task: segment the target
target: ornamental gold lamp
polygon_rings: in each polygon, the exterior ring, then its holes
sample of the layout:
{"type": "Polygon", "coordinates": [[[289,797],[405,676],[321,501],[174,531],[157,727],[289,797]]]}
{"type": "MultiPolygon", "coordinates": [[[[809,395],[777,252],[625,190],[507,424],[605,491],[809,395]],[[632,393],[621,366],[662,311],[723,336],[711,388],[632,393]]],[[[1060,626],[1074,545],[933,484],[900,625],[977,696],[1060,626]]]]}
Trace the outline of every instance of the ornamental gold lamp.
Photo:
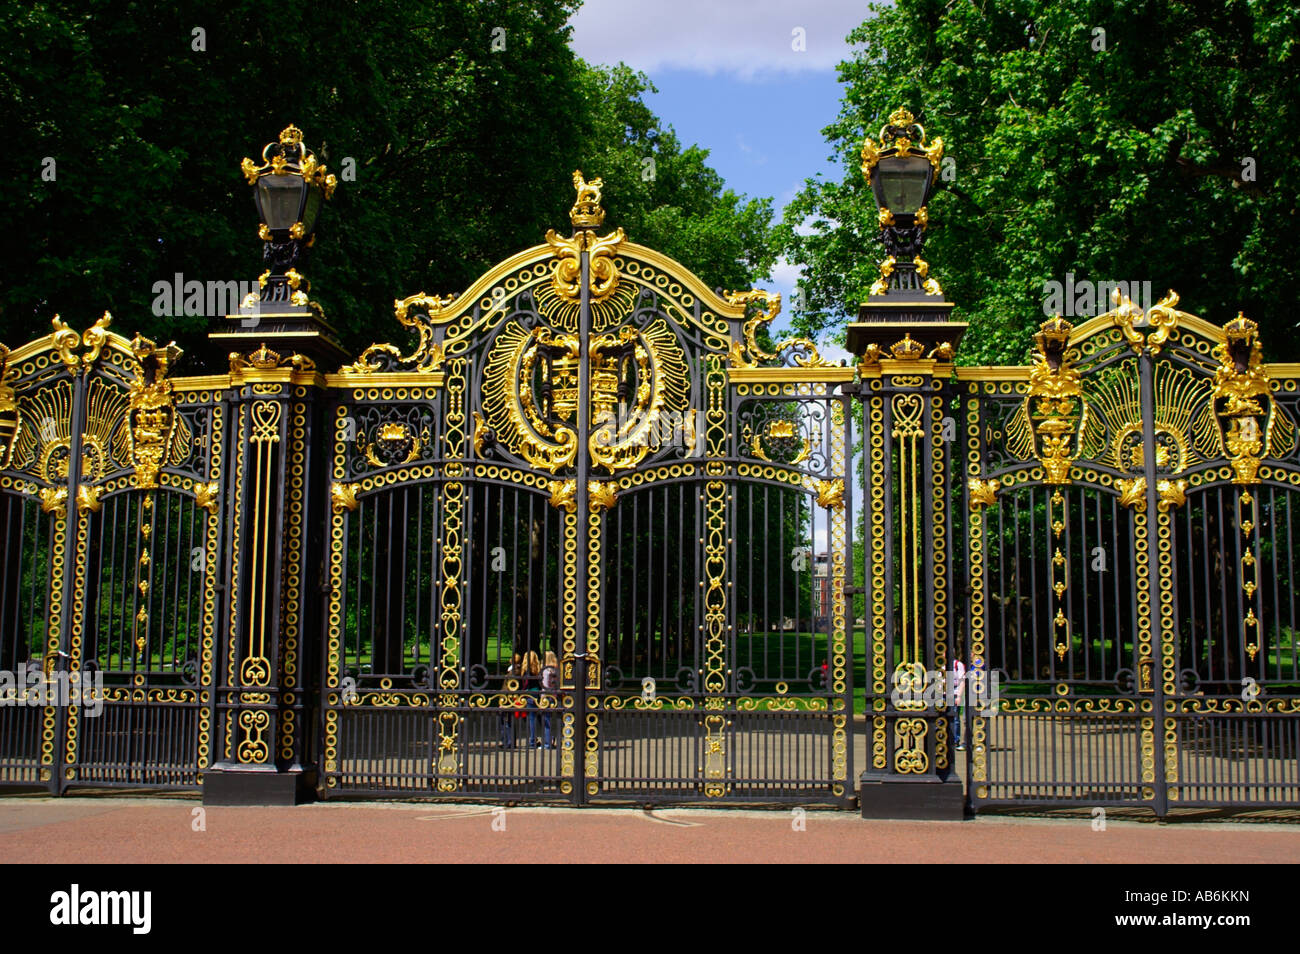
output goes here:
{"type": "Polygon", "coordinates": [[[262,302],[288,302],[299,307],[308,307],[310,283],[298,272],[315,240],[314,229],[322,200],[331,198],[337,182],[303,142],[303,132],[291,124],[281,132],[278,140],[263,147],[261,166],[249,158],[242,159],[241,171],[253,189],[253,196],[260,219],[258,235],[264,242],[263,259],[268,269],[259,279],[262,302]]]}
{"type": "Polygon", "coordinates": [[[315,242],[315,231],[321,204],[332,197],[338,181],[304,143],[302,130],[292,124],[280,132],[277,140],[263,147],[260,163],[244,157],[239,168],[250,187],[259,219],[258,236],[264,243],[262,253],[264,270],[258,279],[259,290],[244,297],[239,314],[226,316],[238,325],[235,331],[214,333],[208,337],[245,349],[247,336],[252,333],[265,343],[278,338],[283,348],[314,358],[341,358],[344,353],[333,330],[325,321],[321,307],[307,296],[311,285],[301,271],[315,242]]]}
{"type": "Polygon", "coordinates": [[[940,137],[927,144],[925,130],[905,107],[893,111],[879,133],[880,142],[866,138],[861,154],[861,169],[876,205],[879,239],[886,252],[879,274],[859,308],[858,321],[848,326],[848,348],[868,361],[893,354],[895,344],[901,345],[898,356],[928,356],[949,359],[966,325],[948,321],[954,303],[946,301],[938,281],[929,273],[929,264],[921,257],[930,220],[928,204],[936,188],[945,145],[940,137]]]}

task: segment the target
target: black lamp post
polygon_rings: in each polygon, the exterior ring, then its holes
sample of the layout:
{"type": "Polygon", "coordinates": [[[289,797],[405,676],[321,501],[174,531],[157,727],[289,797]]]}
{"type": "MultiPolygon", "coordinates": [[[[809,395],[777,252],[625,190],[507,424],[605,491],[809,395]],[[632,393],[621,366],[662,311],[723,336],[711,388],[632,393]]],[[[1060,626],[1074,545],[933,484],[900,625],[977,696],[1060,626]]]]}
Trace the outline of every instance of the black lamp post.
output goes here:
{"type": "Polygon", "coordinates": [[[311,285],[301,272],[315,239],[315,229],[322,202],[331,198],[338,181],[303,143],[303,132],[292,124],[280,133],[278,140],[263,147],[261,164],[244,157],[240,170],[250,186],[260,222],[257,235],[263,242],[264,271],[258,278],[259,289],[244,296],[237,314],[227,314],[225,325],[207,337],[227,355],[246,354],[252,350],[250,336],[258,339],[257,362],[274,364],[283,355],[296,361],[298,355],[316,362],[336,362],[346,355],[335,330],[327,323],[320,305],[307,297],[311,285]]]}
{"type": "MultiPolygon", "coordinates": [[[[953,502],[926,478],[961,466],[960,444],[946,435],[961,430],[950,410],[955,391],[952,365],[966,323],[949,321],[954,303],[947,301],[921,255],[929,221],[927,204],[935,187],[944,147],[940,138],[927,146],[925,132],[907,109],[897,109],[880,131],[880,144],[866,138],[860,164],[877,204],[881,239],[888,254],[847,335],[848,348],[858,357],[858,389],[863,401],[865,471],[874,475],[868,485],[880,506],[897,515],[877,527],[877,555],[884,553],[897,569],[891,579],[877,558],[863,596],[875,619],[869,694],[871,755],[860,780],[860,805],[864,817],[959,819],[963,817],[965,796],[955,750],[955,707],[946,690],[959,644],[960,605],[949,545],[956,527],[953,502]]],[[[982,735],[972,746],[972,753],[985,753],[982,735]]]]}
{"type": "Polygon", "coordinates": [[[868,362],[892,355],[931,355],[938,361],[950,361],[966,324],[949,320],[954,303],[946,300],[938,281],[929,275],[929,265],[921,256],[929,223],[928,203],[935,190],[945,145],[939,137],[927,146],[925,130],[907,109],[894,110],[879,134],[880,144],[868,137],[861,151],[861,167],[877,205],[880,239],[887,252],[878,277],[859,306],[858,320],[848,326],[848,348],[868,362]]]}
{"type": "Polygon", "coordinates": [[[303,143],[303,132],[292,124],[280,133],[278,142],[270,143],[263,149],[261,166],[245,157],[240,169],[254,190],[254,198],[260,219],[259,236],[264,242],[263,260],[268,269],[259,277],[260,302],[284,303],[306,309],[310,304],[307,294],[311,284],[298,272],[314,242],[314,229],[321,202],[332,197],[337,181],[303,143]]]}
{"type": "Polygon", "coordinates": [[[924,129],[907,109],[897,109],[880,132],[881,146],[868,137],[863,145],[861,169],[872,189],[879,211],[879,222],[888,257],[881,265],[881,277],[872,286],[870,296],[943,296],[938,282],[928,276],[928,265],[921,257],[928,220],[927,203],[933,191],[943,153],[943,141],[939,137],[926,147],[924,129]]]}

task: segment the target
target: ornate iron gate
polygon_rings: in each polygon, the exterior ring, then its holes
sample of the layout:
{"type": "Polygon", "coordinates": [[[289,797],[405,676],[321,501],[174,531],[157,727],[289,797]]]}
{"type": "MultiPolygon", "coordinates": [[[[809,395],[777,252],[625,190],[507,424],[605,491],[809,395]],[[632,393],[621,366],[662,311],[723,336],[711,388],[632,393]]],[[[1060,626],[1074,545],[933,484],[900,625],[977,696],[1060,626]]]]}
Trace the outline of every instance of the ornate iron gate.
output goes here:
{"type": "Polygon", "coordinates": [[[1160,815],[1177,806],[1294,804],[1300,784],[1300,677],[1293,634],[1300,600],[1294,590],[1300,528],[1293,513],[1300,481],[1296,433],[1296,381],[1284,366],[1265,374],[1254,324],[1240,317],[1221,329],[1176,309],[1176,294],[1145,311],[1117,297],[1115,310],[1076,327],[1057,317],[1035,335],[1035,365],[1025,369],[962,369],[970,521],[967,542],[969,660],[983,662],[997,678],[998,694],[971,703],[969,793],[975,804],[1032,803],[1148,806],[1160,815]]]}
{"type": "Polygon", "coordinates": [[[323,726],[323,789],[328,793],[400,793],[542,798],[574,801],[730,799],[846,802],[851,796],[851,692],[846,602],[848,414],[835,386],[852,381],[853,369],[829,366],[809,342],[794,340],[765,351],[759,336],[780,303],[761,292],[719,297],[670,259],[627,241],[621,229],[600,236],[599,186],[575,176],[574,232],[505,260],[456,299],[419,294],[397,303],[397,318],[419,336],[409,355],[386,343],[373,346],[328,383],[335,389],[323,726]],[[528,691],[529,653],[554,653],[561,675],[558,692],[528,691]]]}
{"type": "Polygon", "coordinates": [[[851,804],[878,814],[951,813],[968,804],[1192,806],[1294,804],[1300,791],[1300,433],[1300,365],[1262,365],[1255,326],[1242,316],[1220,328],[1177,310],[1176,295],[1143,312],[1127,300],[1076,328],[1058,317],[1041,325],[1032,368],[952,368],[962,330],[920,257],[874,289],[848,336],[859,366],[831,366],[808,340],[769,341],[780,298],[764,292],[715,293],[677,263],[602,226],[599,185],[577,177],[572,233],[507,258],[457,298],[417,294],[395,304],[414,346],[374,345],[335,374],[316,368],[340,355],[296,271],[240,330],[212,335],[236,348],[221,374],[174,378],[177,349],[112,333],[107,315],[82,335],[66,327],[0,356],[0,520],[9,555],[0,571],[0,786],[200,786],[216,801],[290,802],[306,792],[545,800],[567,803],[760,802],[851,804]],[[857,788],[854,766],[854,655],[864,663],[865,772],[857,788]],[[953,658],[966,660],[969,706],[957,721],[947,689],[953,658]],[[861,442],[861,522],[853,526],[855,419],[861,442]],[[559,685],[540,690],[532,655],[555,658],[559,685]],[[854,598],[861,596],[863,645],[854,653],[854,598]]]}
{"type": "Polygon", "coordinates": [[[43,786],[57,793],[72,785],[195,787],[209,761],[212,667],[216,625],[215,593],[220,570],[220,519],[216,503],[222,463],[220,383],[195,378],[178,387],[167,375],[179,352],[139,337],[131,342],[110,331],[108,314],[82,335],[55,319],[55,332],[3,356],[0,386],[0,514],[10,551],[0,588],[0,667],[16,682],[0,707],[0,785],[43,786]]]}

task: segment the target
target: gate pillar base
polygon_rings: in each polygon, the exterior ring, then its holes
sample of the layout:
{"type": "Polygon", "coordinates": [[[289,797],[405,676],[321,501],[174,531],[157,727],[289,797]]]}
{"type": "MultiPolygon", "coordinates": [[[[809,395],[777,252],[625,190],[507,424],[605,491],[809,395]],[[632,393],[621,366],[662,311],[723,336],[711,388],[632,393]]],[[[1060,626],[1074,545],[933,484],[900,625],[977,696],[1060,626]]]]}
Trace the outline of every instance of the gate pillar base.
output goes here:
{"type": "Polygon", "coordinates": [[[945,780],[933,775],[909,776],[877,771],[868,771],[861,774],[859,791],[861,816],[865,819],[930,820],[958,821],[966,818],[966,799],[961,778],[952,775],[945,780]]]}
{"type": "Polygon", "coordinates": [[[313,800],[314,792],[309,775],[298,766],[283,772],[271,767],[257,767],[219,763],[204,773],[202,799],[203,805],[228,806],[293,806],[313,800]]]}

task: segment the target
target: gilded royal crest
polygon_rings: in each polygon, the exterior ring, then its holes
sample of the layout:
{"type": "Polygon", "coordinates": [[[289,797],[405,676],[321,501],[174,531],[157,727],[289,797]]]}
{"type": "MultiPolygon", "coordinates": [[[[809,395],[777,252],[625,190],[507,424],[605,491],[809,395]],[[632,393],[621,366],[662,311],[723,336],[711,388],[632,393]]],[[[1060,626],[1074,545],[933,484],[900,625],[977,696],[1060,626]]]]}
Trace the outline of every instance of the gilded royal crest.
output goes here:
{"type": "MultiPolygon", "coordinates": [[[[590,428],[589,452],[594,465],[611,472],[632,467],[669,442],[695,446],[695,418],[689,406],[687,370],[682,349],[667,322],[661,318],[642,330],[628,326],[591,339],[590,428]]],[[[495,445],[535,466],[555,474],[577,459],[577,418],[579,395],[579,343],[576,336],[543,327],[528,329],[513,323],[504,327],[489,355],[484,387],[483,414],[476,418],[475,449],[482,455],[495,445]]]]}

